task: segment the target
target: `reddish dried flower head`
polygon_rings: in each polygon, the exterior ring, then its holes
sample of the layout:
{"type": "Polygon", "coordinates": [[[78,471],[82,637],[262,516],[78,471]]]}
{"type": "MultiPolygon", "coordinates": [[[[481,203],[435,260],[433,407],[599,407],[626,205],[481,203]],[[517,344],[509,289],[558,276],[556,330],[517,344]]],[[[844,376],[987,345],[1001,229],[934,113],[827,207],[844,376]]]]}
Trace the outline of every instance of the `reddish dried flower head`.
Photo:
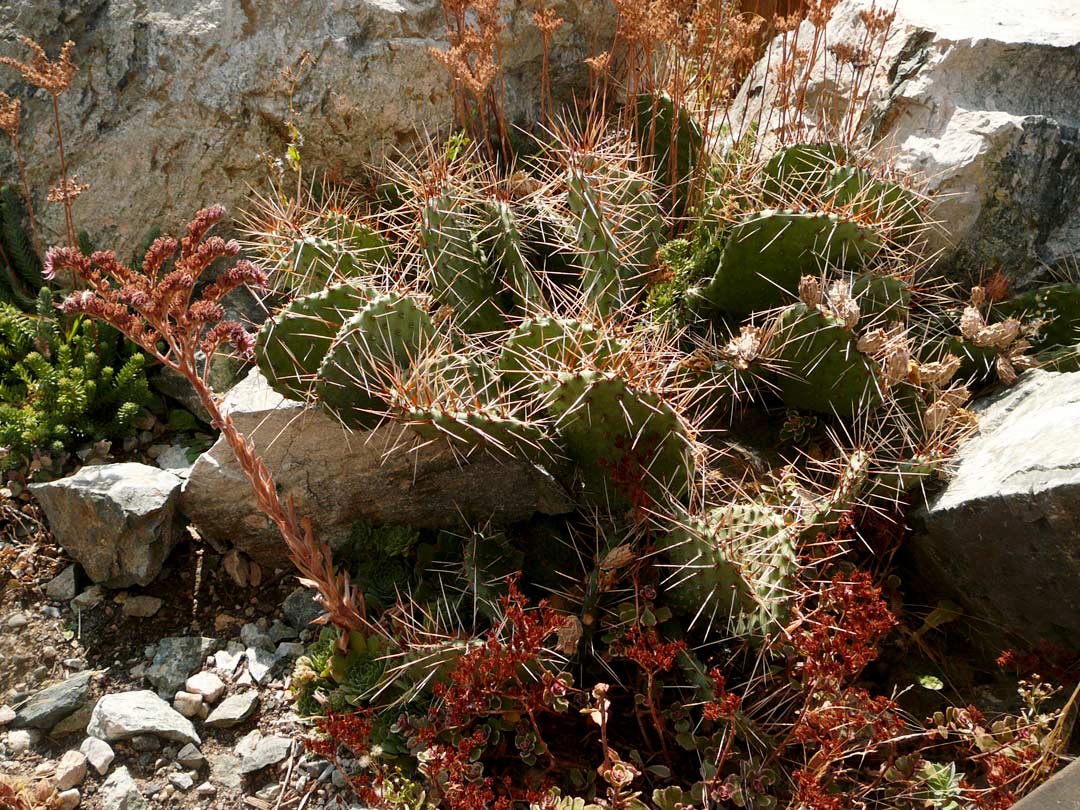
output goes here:
{"type": "Polygon", "coordinates": [[[55,96],[65,91],[70,87],[77,69],[70,58],[75,45],[72,41],[65,42],[56,60],[49,60],[43,48],[28,37],[20,37],[20,41],[32,51],[33,57],[29,62],[23,63],[11,57],[0,57],[0,64],[9,66],[19,71],[27,81],[55,96]]]}

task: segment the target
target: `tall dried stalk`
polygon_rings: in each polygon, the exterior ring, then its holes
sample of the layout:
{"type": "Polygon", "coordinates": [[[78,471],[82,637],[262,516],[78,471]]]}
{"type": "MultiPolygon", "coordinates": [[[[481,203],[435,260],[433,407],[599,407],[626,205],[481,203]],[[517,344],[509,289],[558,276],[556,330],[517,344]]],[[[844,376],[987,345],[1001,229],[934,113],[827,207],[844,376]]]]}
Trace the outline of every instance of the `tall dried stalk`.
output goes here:
{"type": "Polygon", "coordinates": [[[203,288],[197,299],[192,298],[195,286],[202,273],[217,260],[236,258],[240,249],[237,242],[206,234],[225,214],[224,208],[217,206],[199,211],[182,240],[162,236],[152,243],[139,272],[118,261],[113,251],[98,251],[88,258],[75,247],[52,247],[46,255],[45,274],[50,279],[61,269],[71,270],[88,288],[68,295],[60,307],[67,314],[84,314],[110,324],[163,365],[181,374],[190,384],[233,451],[254,492],[259,509],[278,527],[302,583],[316,589],[328,621],[345,631],[372,628],[364,615],[363,597],[352,584],[347,573],[335,571],[329,546],[315,539],[309,518],[298,515],[291,495],[283,504],[272,475],[250,441],[237,429],[230,416],[223,412],[207,380],[213,356],[226,343],[243,356],[251,356],[255,339],[237,322],[223,320],[222,298],[241,285],[264,286],[267,276],[250,261],[240,260],[203,288]],[[196,353],[201,350],[205,357],[200,371],[196,353]]]}
{"type": "Polygon", "coordinates": [[[41,259],[45,256],[35,217],[29,185],[26,173],[26,166],[19,142],[19,132],[21,121],[21,102],[17,99],[10,98],[6,93],[0,92],[0,127],[9,137],[19,170],[35,252],[41,259]]]}
{"type": "MultiPolygon", "coordinates": [[[[70,57],[75,45],[71,40],[64,43],[56,60],[50,60],[41,46],[27,37],[19,37],[23,44],[32,51],[34,57],[28,62],[21,62],[11,57],[0,57],[0,63],[16,69],[29,82],[50,94],[61,169],[61,179],[57,186],[50,190],[48,198],[50,202],[59,202],[64,206],[66,235],[69,247],[75,247],[77,239],[72,212],[72,203],[89,186],[77,184],[77,178],[69,178],[59,113],[59,97],[70,88],[77,69],[70,57]]],[[[29,190],[24,177],[24,189],[29,205],[29,190]]],[[[23,163],[17,153],[21,169],[23,163]]]]}

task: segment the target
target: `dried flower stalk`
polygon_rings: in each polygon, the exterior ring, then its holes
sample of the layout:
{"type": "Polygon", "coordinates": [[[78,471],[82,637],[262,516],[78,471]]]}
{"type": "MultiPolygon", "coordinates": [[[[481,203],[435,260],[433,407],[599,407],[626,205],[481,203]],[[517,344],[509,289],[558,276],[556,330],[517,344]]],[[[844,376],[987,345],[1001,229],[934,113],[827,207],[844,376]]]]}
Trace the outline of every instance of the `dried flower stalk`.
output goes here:
{"type": "Polygon", "coordinates": [[[303,584],[316,589],[327,614],[323,619],[346,631],[371,628],[364,615],[363,597],[350,582],[349,574],[335,571],[329,546],[315,539],[309,518],[298,515],[292,496],[282,503],[272,475],[252,444],[236,427],[229,415],[224,413],[207,380],[213,356],[222,345],[229,344],[239,355],[251,357],[255,340],[238,322],[223,320],[222,298],[241,285],[264,286],[266,274],[248,260],[240,259],[194,297],[194,286],[203,272],[218,260],[236,258],[240,249],[237,242],[206,234],[225,215],[224,207],[216,206],[200,211],[189,225],[185,238],[159,237],[150,246],[140,272],[122,264],[113,251],[96,251],[89,258],[73,247],[52,247],[46,255],[45,275],[52,279],[59,270],[70,270],[86,284],[86,289],[69,294],[60,307],[67,314],[84,314],[108,323],[165,366],[181,374],[189,382],[234,453],[255,494],[257,505],[279,528],[303,584]],[[206,355],[201,372],[195,355],[199,349],[206,355]]]}

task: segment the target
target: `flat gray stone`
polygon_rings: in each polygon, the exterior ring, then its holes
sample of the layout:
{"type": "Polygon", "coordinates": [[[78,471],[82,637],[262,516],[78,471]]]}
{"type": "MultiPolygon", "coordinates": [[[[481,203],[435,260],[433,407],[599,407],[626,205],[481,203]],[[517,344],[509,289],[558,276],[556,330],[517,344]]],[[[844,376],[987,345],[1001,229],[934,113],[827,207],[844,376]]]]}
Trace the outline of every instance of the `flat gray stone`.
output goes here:
{"type": "Polygon", "coordinates": [[[66,602],[74,598],[77,592],[76,565],[72,563],[46,585],[46,594],[51,600],[66,602]]]}
{"type": "Polygon", "coordinates": [[[228,728],[240,724],[255,714],[259,703],[259,696],[257,690],[248,690],[228,697],[221,701],[214,709],[206,720],[205,725],[212,728],[228,728]]]}
{"type": "Polygon", "coordinates": [[[124,603],[122,609],[123,616],[137,618],[148,618],[153,616],[159,611],[163,604],[163,600],[159,598],[146,595],[141,595],[128,598],[124,603]]]}
{"type": "Polygon", "coordinates": [[[200,739],[191,722],[177,712],[156,694],[148,690],[142,690],[103,696],[95,706],[86,734],[108,741],[127,740],[140,735],[153,735],[165,739],[200,744],[200,739]]]}
{"type": "Polygon", "coordinates": [[[241,756],[241,774],[253,773],[283,761],[289,754],[292,748],[292,739],[276,735],[260,737],[250,751],[245,751],[241,756]]]}
{"type": "Polygon", "coordinates": [[[154,467],[136,463],[118,463],[85,467],[76,474],[50,482],[30,485],[30,489],[43,508],[56,541],[79,563],[91,581],[113,587],[149,584],[160,571],[166,557],[181,536],[178,508],[181,481],[177,476],[154,467]]]}
{"type": "Polygon", "coordinates": [[[17,727],[27,727],[47,730],[77,710],[88,697],[93,672],[83,672],[47,687],[36,693],[23,705],[18,708],[13,725],[17,727]]]}
{"type": "Polygon", "coordinates": [[[207,657],[221,646],[219,640],[203,637],[167,637],[160,641],[152,662],[146,673],[146,678],[158,691],[164,697],[171,697],[183,687],[189,675],[201,667],[207,657]]]}
{"type": "Polygon", "coordinates": [[[104,740],[91,736],[85,739],[79,749],[86,757],[91,766],[101,775],[106,774],[115,758],[115,754],[111,746],[104,740]]]}
{"type": "Polygon", "coordinates": [[[229,754],[218,754],[209,756],[210,774],[211,781],[215,784],[230,790],[238,790],[242,785],[242,775],[240,771],[241,762],[240,758],[229,754]]]}
{"type": "Polygon", "coordinates": [[[1080,636],[1080,612],[1074,609],[1080,572],[1080,468],[1080,372],[1060,374],[1036,370],[1024,372],[1017,384],[974,406],[979,416],[978,432],[957,450],[950,480],[912,520],[917,529],[909,545],[920,586],[959,603],[978,623],[980,631],[994,647],[1013,646],[1007,636],[1011,632],[1028,645],[1042,638],[1074,649],[1080,636]]]}
{"type": "Polygon", "coordinates": [[[311,622],[323,615],[324,610],[315,600],[315,590],[304,587],[298,587],[289,594],[284,601],[282,607],[283,612],[290,624],[299,631],[308,629],[311,622]]]}
{"type": "Polygon", "coordinates": [[[206,764],[206,759],[199,749],[195,745],[188,743],[177,754],[176,761],[184,767],[197,770],[206,764]]]}
{"type": "Polygon", "coordinates": [[[120,766],[106,779],[100,790],[100,801],[102,810],[145,810],[147,804],[134,780],[126,767],[120,766]]]}
{"type": "MultiPolygon", "coordinates": [[[[285,496],[294,497],[299,513],[311,517],[316,535],[336,548],[346,541],[356,520],[365,519],[387,524],[405,524],[423,528],[459,528],[477,523],[508,524],[540,514],[561,514],[572,510],[573,504],[565,489],[548,474],[529,462],[478,454],[467,462],[446,443],[424,441],[406,426],[387,424],[373,430],[349,433],[329,414],[283,398],[272,390],[256,368],[226,396],[223,407],[238,427],[254,443],[285,496]]],[[[222,439],[198,459],[183,487],[182,510],[205,538],[220,542],[228,541],[256,561],[270,568],[286,568],[291,564],[277,528],[258,509],[249,485],[228,445],[222,439]]]]}

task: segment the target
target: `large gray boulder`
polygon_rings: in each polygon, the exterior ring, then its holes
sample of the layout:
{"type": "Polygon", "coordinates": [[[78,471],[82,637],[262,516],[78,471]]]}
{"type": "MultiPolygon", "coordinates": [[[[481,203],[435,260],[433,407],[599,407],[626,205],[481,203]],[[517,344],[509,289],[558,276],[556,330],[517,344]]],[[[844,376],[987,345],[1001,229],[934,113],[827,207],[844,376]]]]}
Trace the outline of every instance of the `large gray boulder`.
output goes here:
{"type": "MultiPolygon", "coordinates": [[[[285,399],[273,391],[256,368],[225,399],[224,407],[240,430],[254,441],[285,496],[293,495],[300,513],[311,517],[317,536],[336,546],[347,539],[354,523],[362,518],[385,524],[407,524],[424,528],[453,528],[492,521],[503,524],[542,514],[558,514],[570,511],[573,505],[564,489],[548,474],[528,462],[479,456],[465,463],[447,444],[420,441],[407,427],[388,424],[369,431],[349,433],[328,414],[285,399]]],[[[182,510],[204,537],[217,541],[228,541],[258,561],[273,566],[286,566],[285,548],[278,531],[257,508],[248,482],[223,438],[195,463],[182,492],[182,510]]]]}
{"type": "MultiPolygon", "coordinates": [[[[872,85],[862,73],[860,92],[868,94],[870,137],[903,169],[918,174],[939,198],[934,215],[944,226],[931,240],[931,248],[943,250],[940,267],[954,279],[966,281],[998,265],[1021,283],[1036,275],[1041,264],[1053,265],[1080,252],[1080,139],[1080,5],[1073,0],[1032,0],[1019,6],[1010,0],[899,0],[888,40],[880,52],[880,67],[872,85]]],[[[805,111],[810,122],[827,132],[853,97],[851,65],[837,69],[835,53],[864,47],[866,29],[859,16],[872,0],[842,0],[820,41],[828,46],[828,58],[819,61],[806,86],[805,111]]],[[[732,111],[733,132],[757,125],[762,102],[772,101],[765,67],[778,61],[763,59],[741,89],[732,111]]],[[[761,135],[775,134],[784,119],[779,114],[761,119],[761,135]]],[[[800,47],[810,48],[814,28],[807,22],[799,32],[800,47]]],[[[877,48],[865,56],[870,63],[878,59],[877,48]]]]}
{"type": "Polygon", "coordinates": [[[992,645],[1009,644],[1010,633],[1030,646],[1041,638],[1080,650],[1080,612],[1077,608],[1077,584],[1080,580],[1080,442],[1076,441],[1080,418],[1080,372],[1061,374],[1035,370],[1024,373],[1016,385],[979,405],[979,431],[961,447],[955,459],[955,470],[947,485],[915,517],[919,527],[910,544],[917,576],[928,592],[949,597],[962,605],[992,645]]]}
{"type": "Polygon", "coordinates": [[[117,463],[84,467],[76,474],[50,482],[30,485],[30,489],[43,508],[53,535],[66,552],[79,562],[91,581],[113,587],[148,584],[155,578],[180,535],[178,513],[181,479],[169,472],[140,463],[117,463]]]}
{"type": "MultiPolygon", "coordinates": [[[[133,246],[155,222],[170,230],[206,204],[219,201],[234,210],[244,200],[248,187],[266,177],[266,159],[284,158],[290,102],[284,70],[294,68],[297,78],[292,103],[296,123],[304,135],[303,160],[308,167],[328,168],[347,177],[372,159],[416,140],[418,133],[444,131],[453,119],[447,74],[429,52],[444,47],[445,16],[440,0],[362,0],[329,3],[323,0],[0,0],[0,54],[25,56],[15,34],[32,34],[54,53],[65,39],[75,40],[78,71],[74,87],[60,100],[68,167],[92,188],[76,204],[78,222],[102,244],[112,244],[115,236],[133,246]],[[297,67],[305,51],[315,63],[297,67]]],[[[582,59],[609,46],[614,30],[614,7],[602,0],[562,0],[552,6],[566,22],[551,38],[552,88],[564,96],[584,86],[588,73],[582,59]]],[[[505,4],[502,50],[508,120],[536,117],[540,101],[542,39],[532,20],[534,3],[517,0],[505,4]]],[[[56,182],[51,106],[40,96],[25,105],[24,147],[30,166],[30,179],[53,238],[62,231],[61,207],[42,204],[46,190],[56,182]]],[[[0,90],[20,91],[13,70],[0,69],[0,90]]],[[[14,177],[6,140],[0,147],[0,169],[5,177],[14,177]]]]}

